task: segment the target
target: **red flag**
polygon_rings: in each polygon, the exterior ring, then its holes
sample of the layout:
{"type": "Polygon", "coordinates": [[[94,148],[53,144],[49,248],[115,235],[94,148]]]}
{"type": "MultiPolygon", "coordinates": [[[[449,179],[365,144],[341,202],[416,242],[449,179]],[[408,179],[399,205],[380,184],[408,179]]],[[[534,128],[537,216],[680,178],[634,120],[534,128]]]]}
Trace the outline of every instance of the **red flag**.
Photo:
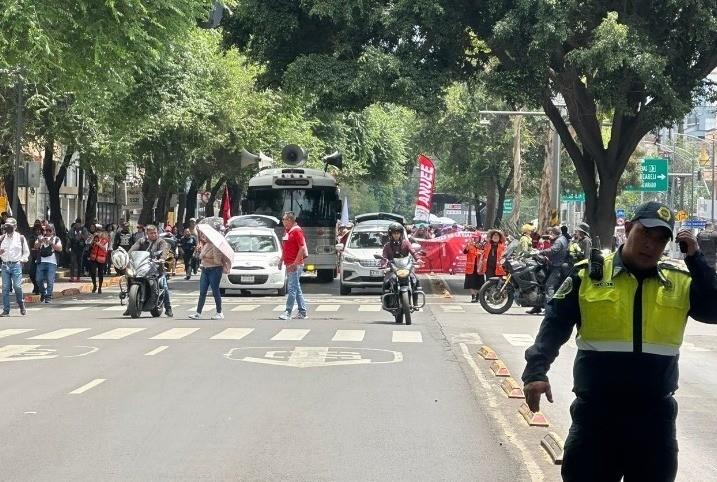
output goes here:
{"type": "Polygon", "coordinates": [[[225,226],[231,216],[231,200],[227,186],[225,186],[222,202],[222,216],[225,226]]]}
{"type": "Polygon", "coordinates": [[[435,168],[432,160],[421,153],[418,158],[419,176],[419,186],[416,203],[414,220],[425,221],[429,221],[430,214],[435,183],[435,168]]]}

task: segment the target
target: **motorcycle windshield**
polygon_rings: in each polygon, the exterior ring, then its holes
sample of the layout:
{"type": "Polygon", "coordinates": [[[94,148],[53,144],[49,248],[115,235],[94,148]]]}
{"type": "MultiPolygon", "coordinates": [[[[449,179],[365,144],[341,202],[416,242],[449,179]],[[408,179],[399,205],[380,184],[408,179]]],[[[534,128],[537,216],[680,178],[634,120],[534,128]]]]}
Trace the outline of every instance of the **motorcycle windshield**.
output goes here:
{"type": "Polygon", "coordinates": [[[130,265],[133,269],[135,273],[135,276],[139,277],[146,276],[150,270],[151,266],[150,257],[150,253],[146,251],[134,251],[129,253],[130,257],[130,265]]]}
{"type": "Polygon", "coordinates": [[[411,259],[408,255],[407,257],[399,258],[394,258],[393,263],[398,269],[409,269],[411,265],[411,259]]]}

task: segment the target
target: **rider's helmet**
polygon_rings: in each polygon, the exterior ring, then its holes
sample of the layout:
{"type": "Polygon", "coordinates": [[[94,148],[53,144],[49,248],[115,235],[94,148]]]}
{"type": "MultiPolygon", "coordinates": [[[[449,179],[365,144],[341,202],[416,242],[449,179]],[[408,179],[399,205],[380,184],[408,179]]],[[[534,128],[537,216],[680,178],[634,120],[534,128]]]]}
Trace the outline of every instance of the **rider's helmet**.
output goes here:
{"type": "Polygon", "coordinates": [[[126,269],[129,263],[129,257],[127,252],[123,248],[119,247],[111,253],[111,260],[114,267],[118,270],[122,270],[126,269]]]}
{"type": "MultiPolygon", "coordinates": [[[[396,243],[398,242],[394,240],[392,235],[395,233],[400,233],[402,236],[403,232],[403,227],[398,223],[394,223],[389,224],[388,231],[391,243],[396,243]]],[[[400,242],[401,240],[397,241],[400,242]]]]}

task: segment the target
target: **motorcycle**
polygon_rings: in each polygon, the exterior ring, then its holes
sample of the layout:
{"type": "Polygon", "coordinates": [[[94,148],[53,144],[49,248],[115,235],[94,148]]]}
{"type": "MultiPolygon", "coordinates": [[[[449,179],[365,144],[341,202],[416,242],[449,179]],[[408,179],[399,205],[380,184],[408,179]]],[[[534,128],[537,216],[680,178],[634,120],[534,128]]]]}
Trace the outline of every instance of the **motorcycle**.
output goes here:
{"type": "MultiPolygon", "coordinates": [[[[396,323],[401,323],[405,321],[406,326],[412,324],[411,315],[412,313],[425,306],[425,295],[422,290],[416,290],[412,279],[415,275],[415,263],[411,255],[401,258],[395,258],[389,262],[387,270],[389,273],[386,283],[387,287],[381,297],[382,309],[391,313],[394,317],[396,323]],[[416,303],[413,302],[415,297],[416,303]]],[[[381,255],[375,254],[375,259],[381,260],[385,259],[381,255]]]]}
{"type": "Polygon", "coordinates": [[[138,318],[143,311],[149,311],[154,318],[161,315],[164,302],[165,290],[159,282],[162,275],[161,268],[164,261],[152,258],[148,251],[134,251],[129,253],[127,266],[125,267],[126,279],[126,290],[121,284],[120,297],[121,302],[127,297],[129,315],[133,318],[138,318]]]}
{"type": "Polygon", "coordinates": [[[520,306],[527,307],[544,307],[546,294],[545,285],[548,275],[549,263],[547,258],[536,253],[514,257],[506,257],[502,265],[507,274],[505,278],[495,277],[488,279],[480,289],[478,295],[480,304],[489,314],[501,314],[506,312],[514,302],[520,306]]]}

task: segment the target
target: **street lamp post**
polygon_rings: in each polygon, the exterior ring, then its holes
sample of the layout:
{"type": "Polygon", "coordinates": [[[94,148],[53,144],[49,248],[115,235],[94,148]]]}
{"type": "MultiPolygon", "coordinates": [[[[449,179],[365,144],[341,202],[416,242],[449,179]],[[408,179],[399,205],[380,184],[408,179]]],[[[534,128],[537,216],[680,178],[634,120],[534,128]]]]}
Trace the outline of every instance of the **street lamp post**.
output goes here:
{"type": "Polygon", "coordinates": [[[23,81],[21,73],[18,71],[17,76],[18,76],[16,84],[16,108],[15,151],[13,166],[13,186],[12,215],[16,218],[18,215],[18,188],[19,182],[18,175],[18,171],[21,161],[22,133],[23,119],[23,81]]]}

